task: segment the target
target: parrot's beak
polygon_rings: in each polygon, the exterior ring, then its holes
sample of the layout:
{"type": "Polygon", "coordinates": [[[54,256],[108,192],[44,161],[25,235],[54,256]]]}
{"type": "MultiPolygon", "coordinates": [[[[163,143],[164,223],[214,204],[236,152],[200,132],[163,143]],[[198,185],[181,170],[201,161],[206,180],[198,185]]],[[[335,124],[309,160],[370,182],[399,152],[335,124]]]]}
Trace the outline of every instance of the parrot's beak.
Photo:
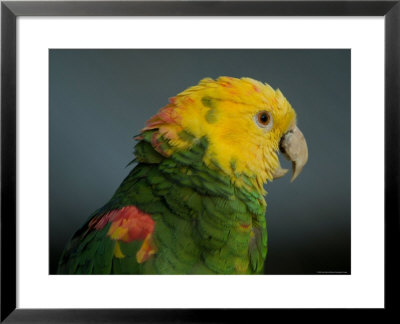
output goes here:
{"type": "MultiPolygon", "coordinates": [[[[295,180],[301,172],[308,159],[308,149],[306,141],[303,134],[297,126],[294,126],[282,137],[279,145],[280,151],[284,154],[286,158],[292,161],[292,174],[291,183],[295,180]]],[[[286,174],[288,170],[278,167],[274,173],[274,179],[279,178],[286,174]]]]}

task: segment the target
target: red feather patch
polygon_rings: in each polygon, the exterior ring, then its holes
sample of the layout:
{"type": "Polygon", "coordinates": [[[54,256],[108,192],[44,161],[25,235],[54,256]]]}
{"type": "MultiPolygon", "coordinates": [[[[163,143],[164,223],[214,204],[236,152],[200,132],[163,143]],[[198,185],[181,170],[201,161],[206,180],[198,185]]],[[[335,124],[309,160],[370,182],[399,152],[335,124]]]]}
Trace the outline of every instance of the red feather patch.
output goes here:
{"type": "Polygon", "coordinates": [[[175,109],[176,108],[174,104],[168,104],[160,110],[157,114],[152,117],[146,122],[146,126],[143,130],[143,131],[157,128],[161,125],[168,124],[175,124],[178,122],[179,116],[176,114],[175,109]]]}
{"type": "Polygon", "coordinates": [[[153,233],[154,227],[154,221],[150,215],[141,211],[136,206],[127,206],[120,209],[113,210],[97,218],[92,219],[88,226],[97,230],[103,229],[110,221],[112,223],[107,234],[111,239],[118,240],[125,242],[130,242],[134,240],[144,240],[148,235],[153,233]]]}

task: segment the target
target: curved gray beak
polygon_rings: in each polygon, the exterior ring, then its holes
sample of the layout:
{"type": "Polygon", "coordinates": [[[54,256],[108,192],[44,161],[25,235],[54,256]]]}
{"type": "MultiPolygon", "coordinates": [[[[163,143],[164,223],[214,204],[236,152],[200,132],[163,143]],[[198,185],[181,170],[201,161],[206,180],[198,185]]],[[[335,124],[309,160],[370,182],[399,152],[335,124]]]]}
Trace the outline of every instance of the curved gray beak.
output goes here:
{"type": "MultiPolygon", "coordinates": [[[[301,172],[308,159],[308,149],[306,141],[303,134],[297,126],[289,130],[281,139],[280,146],[279,145],[280,150],[285,156],[288,160],[292,161],[292,174],[291,183],[295,180],[301,172]]],[[[279,167],[275,170],[274,175],[274,179],[280,178],[285,175],[288,171],[287,169],[283,169],[279,167]]]]}

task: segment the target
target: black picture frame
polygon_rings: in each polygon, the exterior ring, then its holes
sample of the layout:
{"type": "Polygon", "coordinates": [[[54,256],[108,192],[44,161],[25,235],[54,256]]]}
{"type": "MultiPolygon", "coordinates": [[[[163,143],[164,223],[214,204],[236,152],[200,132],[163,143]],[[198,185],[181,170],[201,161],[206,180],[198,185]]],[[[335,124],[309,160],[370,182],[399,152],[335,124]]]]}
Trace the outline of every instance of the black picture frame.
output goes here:
{"type": "Polygon", "coordinates": [[[384,16],[385,22],[385,308],[375,310],[378,317],[398,308],[398,291],[399,285],[397,260],[398,256],[400,224],[399,213],[399,165],[400,149],[399,140],[400,116],[400,0],[393,1],[146,1],[1,1],[1,8],[1,322],[14,323],[42,322],[49,323],[75,323],[98,322],[104,323],[147,322],[231,322],[239,320],[242,314],[249,319],[258,317],[264,320],[271,314],[282,310],[216,309],[212,310],[176,309],[100,309],[20,309],[16,308],[16,170],[16,43],[17,39],[16,20],[18,16],[384,16]]]}

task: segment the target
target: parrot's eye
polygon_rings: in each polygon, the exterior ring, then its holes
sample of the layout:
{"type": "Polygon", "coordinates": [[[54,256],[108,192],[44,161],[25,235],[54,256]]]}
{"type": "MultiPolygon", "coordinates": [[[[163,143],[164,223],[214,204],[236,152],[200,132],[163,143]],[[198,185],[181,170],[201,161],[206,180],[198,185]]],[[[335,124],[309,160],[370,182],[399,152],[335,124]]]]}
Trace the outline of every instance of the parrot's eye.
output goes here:
{"type": "Polygon", "coordinates": [[[272,117],[269,112],[265,111],[259,111],[255,117],[255,120],[258,126],[262,128],[267,129],[269,130],[272,126],[272,117]]]}

